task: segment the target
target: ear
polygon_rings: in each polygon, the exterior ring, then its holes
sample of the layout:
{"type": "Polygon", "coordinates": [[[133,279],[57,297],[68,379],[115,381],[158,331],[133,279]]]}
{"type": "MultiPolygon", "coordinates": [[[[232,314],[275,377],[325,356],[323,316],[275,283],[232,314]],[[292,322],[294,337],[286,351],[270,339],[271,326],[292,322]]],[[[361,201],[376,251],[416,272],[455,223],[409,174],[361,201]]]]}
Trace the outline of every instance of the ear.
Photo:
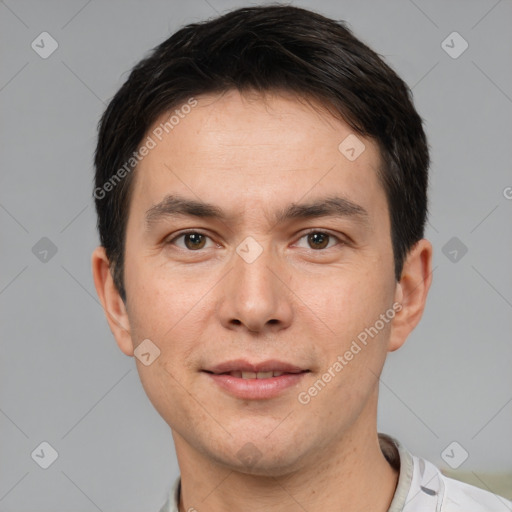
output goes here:
{"type": "Polygon", "coordinates": [[[105,247],[99,246],[93,251],[91,260],[93,277],[96,290],[104,311],[111,330],[121,351],[128,356],[133,356],[134,347],[132,342],[129,319],[125,305],[114,283],[110,269],[110,264],[105,251],[105,247]]]}
{"type": "Polygon", "coordinates": [[[388,349],[391,353],[403,345],[409,335],[419,322],[424,310],[428,293],[432,280],[432,245],[427,239],[420,239],[413,247],[408,254],[404,264],[400,282],[396,284],[395,301],[397,303],[396,312],[392,325],[388,349]],[[397,305],[401,304],[401,308],[397,305]]]}

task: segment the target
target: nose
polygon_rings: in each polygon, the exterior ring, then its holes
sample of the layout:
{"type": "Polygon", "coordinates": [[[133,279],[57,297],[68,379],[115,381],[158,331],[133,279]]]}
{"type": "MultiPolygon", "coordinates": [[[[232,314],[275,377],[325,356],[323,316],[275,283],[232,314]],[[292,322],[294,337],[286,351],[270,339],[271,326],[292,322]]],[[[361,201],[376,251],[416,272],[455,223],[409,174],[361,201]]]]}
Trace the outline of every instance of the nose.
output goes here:
{"type": "MultiPolygon", "coordinates": [[[[286,284],[284,262],[279,260],[279,256],[270,246],[260,243],[257,252],[262,252],[254,259],[255,254],[248,252],[244,255],[243,249],[233,255],[233,266],[224,279],[220,294],[217,310],[221,324],[231,330],[236,329],[264,333],[274,333],[291,325],[293,314],[292,302],[293,294],[286,284]]],[[[253,251],[257,249],[253,245],[244,247],[253,251]]]]}

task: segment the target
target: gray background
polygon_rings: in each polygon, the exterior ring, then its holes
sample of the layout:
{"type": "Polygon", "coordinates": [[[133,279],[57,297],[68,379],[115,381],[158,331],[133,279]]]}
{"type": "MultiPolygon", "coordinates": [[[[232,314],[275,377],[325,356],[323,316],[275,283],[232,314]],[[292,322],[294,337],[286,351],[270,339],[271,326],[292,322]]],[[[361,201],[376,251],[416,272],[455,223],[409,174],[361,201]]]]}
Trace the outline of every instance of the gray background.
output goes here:
{"type": "MultiPolygon", "coordinates": [[[[97,299],[90,271],[90,254],[98,242],[92,196],[92,161],[98,118],[133,66],[151,48],[182,26],[253,2],[219,0],[169,1],[83,0],[63,1],[7,0],[0,3],[0,47],[1,169],[0,204],[1,248],[0,295],[1,334],[0,383],[0,511],[157,511],[178,471],[169,428],[152,407],[139,382],[134,360],[123,355],[115,344],[97,299]],[[44,471],[30,455],[45,440],[58,451],[58,459],[44,471]],[[45,60],[30,47],[43,30],[49,32],[60,46],[45,60]],[[33,248],[43,236],[51,240],[58,252],[44,256],[33,248]]],[[[383,55],[413,89],[416,106],[424,119],[432,150],[430,223],[426,234],[435,247],[433,283],[423,321],[402,349],[390,355],[382,377],[379,430],[398,437],[411,451],[446,469],[441,452],[455,440],[470,454],[459,469],[471,473],[482,487],[492,487],[487,475],[495,471],[512,473],[512,383],[510,334],[512,330],[511,214],[512,178],[512,1],[349,1],[292,2],[348,22],[358,36],[383,55]],[[447,54],[440,43],[456,30],[470,45],[457,59],[447,54]],[[468,248],[462,258],[461,243],[468,248]]],[[[460,50],[460,40],[449,44],[460,50]]]]}

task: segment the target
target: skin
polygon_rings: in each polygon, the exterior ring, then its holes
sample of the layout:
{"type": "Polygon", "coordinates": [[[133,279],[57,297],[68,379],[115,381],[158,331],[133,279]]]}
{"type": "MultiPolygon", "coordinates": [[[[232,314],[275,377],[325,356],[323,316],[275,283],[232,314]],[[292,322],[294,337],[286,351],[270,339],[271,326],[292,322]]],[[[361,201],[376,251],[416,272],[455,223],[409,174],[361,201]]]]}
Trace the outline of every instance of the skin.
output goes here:
{"type": "MultiPolygon", "coordinates": [[[[307,104],[288,94],[243,94],[231,90],[221,95],[197,97],[198,103],[138,165],[127,225],[125,263],[126,306],[115,289],[103,247],[96,248],[91,259],[95,286],[118,346],[127,356],[147,337],[160,349],[160,356],[148,367],[135,358],[141,381],[151,402],[172,429],[182,480],[180,510],[304,511],[347,510],[387,511],[396,487],[398,474],[387,462],[379,447],[376,428],[378,381],[388,352],[399,349],[421,318],[431,281],[432,245],[423,238],[409,252],[399,284],[394,277],[389,214],[385,194],[376,175],[381,156],[374,141],[358,136],[366,148],[354,162],[347,159],[337,147],[353,130],[315,103],[307,104]],[[239,357],[255,363],[273,358],[310,370],[297,385],[268,400],[243,400],[223,391],[201,369],[239,357]],[[275,224],[273,214],[293,203],[300,204],[335,194],[351,200],[368,211],[367,223],[357,221],[353,216],[294,219],[275,224]],[[357,335],[392,307],[398,301],[403,308],[306,406],[298,402],[298,394],[312,386],[349,347],[357,335]],[[146,230],[145,213],[170,193],[215,204],[227,213],[226,221],[188,216],[166,217],[146,230]],[[250,264],[237,254],[236,247],[249,235],[261,245],[262,254],[250,264]],[[207,235],[204,247],[196,250],[185,237],[176,238],[183,229],[196,229],[207,235]],[[332,235],[326,248],[313,247],[306,231],[312,229],[332,235]],[[249,442],[259,454],[250,466],[236,455],[249,442]]],[[[164,114],[154,126],[168,119],[164,114]]]]}

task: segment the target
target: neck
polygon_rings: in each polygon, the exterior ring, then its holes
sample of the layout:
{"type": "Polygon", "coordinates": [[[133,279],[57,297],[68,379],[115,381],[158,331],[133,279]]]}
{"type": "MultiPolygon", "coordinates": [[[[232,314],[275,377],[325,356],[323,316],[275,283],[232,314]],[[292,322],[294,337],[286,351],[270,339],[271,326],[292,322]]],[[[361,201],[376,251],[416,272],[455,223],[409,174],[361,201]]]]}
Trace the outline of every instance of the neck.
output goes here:
{"type": "MultiPolygon", "coordinates": [[[[376,512],[387,512],[395,491],[399,474],[388,462],[381,451],[376,428],[362,428],[361,423],[359,423],[342,435],[335,445],[330,444],[325,453],[317,453],[302,463],[301,467],[277,476],[266,476],[246,474],[213,462],[191,448],[181,436],[173,431],[181,477],[180,512],[206,509],[210,512],[222,512],[236,510],[246,510],[272,512],[295,512],[300,509],[315,512],[330,510],[342,510],[346,512],[369,510],[376,512]]],[[[376,425],[366,420],[365,424],[376,425]]]]}

